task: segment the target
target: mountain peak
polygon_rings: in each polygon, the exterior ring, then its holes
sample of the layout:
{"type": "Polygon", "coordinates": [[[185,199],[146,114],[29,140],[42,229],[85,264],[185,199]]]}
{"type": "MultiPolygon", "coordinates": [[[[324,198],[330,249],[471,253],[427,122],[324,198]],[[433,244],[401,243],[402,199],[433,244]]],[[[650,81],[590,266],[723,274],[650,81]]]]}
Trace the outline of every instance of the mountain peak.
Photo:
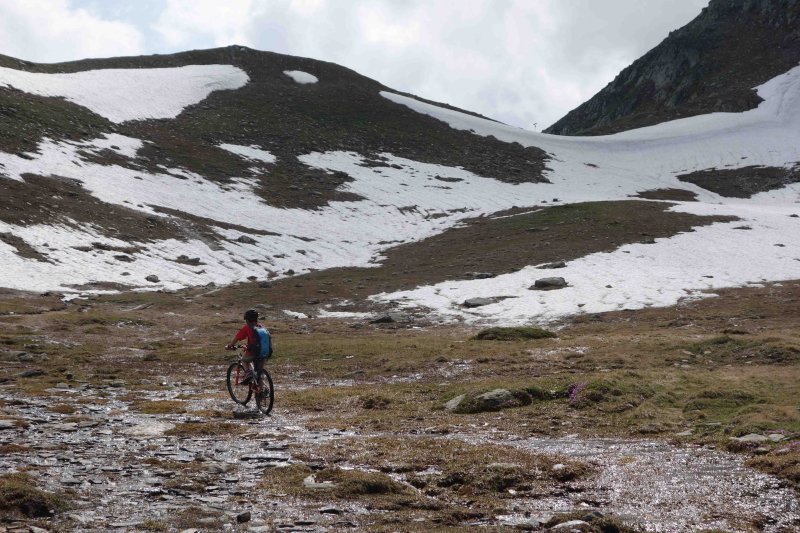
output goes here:
{"type": "Polygon", "coordinates": [[[800,3],[796,0],[713,0],[697,17],[684,27],[674,31],[662,42],[621,72],[614,80],[592,98],[546,129],[546,133],[565,135],[602,135],[713,112],[739,112],[754,108],[762,101],[753,89],[800,63],[800,3]]]}

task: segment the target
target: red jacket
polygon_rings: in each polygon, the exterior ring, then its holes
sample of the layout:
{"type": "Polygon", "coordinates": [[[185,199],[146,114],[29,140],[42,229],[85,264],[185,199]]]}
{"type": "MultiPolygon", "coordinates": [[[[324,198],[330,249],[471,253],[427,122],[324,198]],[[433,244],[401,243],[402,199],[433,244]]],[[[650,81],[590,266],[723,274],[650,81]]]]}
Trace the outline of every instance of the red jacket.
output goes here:
{"type": "MultiPolygon", "coordinates": [[[[255,336],[253,329],[246,323],[236,334],[234,338],[235,341],[239,341],[247,339],[247,345],[249,346],[253,345],[256,341],[255,336]]],[[[254,327],[263,327],[260,323],[256,323],[254,327]]],[[[249,349],[247,351],[247,355],[252,356],[249,349]]]]}

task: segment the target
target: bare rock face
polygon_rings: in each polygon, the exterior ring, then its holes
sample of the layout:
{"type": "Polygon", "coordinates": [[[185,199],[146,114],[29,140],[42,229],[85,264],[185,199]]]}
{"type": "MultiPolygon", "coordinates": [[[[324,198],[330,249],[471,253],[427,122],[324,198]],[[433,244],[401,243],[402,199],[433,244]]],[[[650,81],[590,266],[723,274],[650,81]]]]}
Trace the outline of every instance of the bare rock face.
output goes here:
{"type": "Polygon", "coordinates": [[[689,24],[673,32],[657,46],[625,69],[608,85],[597,94],[544,131],[548,133],[567,135],[601,135],[651,125],[670,120],[714,112],[740,112],[757,107],[761,100],[753,88],[795,67],[800,61],[800,4],[795,0],[711,0],[710,4],[689,24]]]}

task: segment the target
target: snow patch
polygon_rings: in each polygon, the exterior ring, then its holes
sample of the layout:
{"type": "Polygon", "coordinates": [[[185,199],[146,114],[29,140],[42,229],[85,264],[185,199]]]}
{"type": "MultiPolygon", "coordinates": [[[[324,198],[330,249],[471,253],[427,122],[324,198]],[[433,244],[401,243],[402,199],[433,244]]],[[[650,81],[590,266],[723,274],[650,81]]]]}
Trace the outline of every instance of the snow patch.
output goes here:
{"type": "Polygon", "coordinates": [[[245,159],[258,161],[270,164],[275,163],[276,157],[268,151],[262,149],[256,145],[245,146],[232,144],[223,143],[218,145],[220,148],[240,156],[245,159]]]}
{"type": "Polygon", "coordinates": [[[315,76],[306,72],[297,70],[293,70],[289,71],[283,71],[284,74],[292,78],[296,83],[301,84],[313,84],[318,82],[318,78],[315,76]]]}
{"type": "Polygon", "coordinates": [[[229,65],[191,65],[182,67],[143,69],[108,69],[56,74],[34,73],[0,67],[0,85],[47,97],[60,97],[85,107],[115,123],[120,123],[131,120],[173,118],[180,114],[185,107],[203,101],[212,91],[237,89],[245,85],[250,79],[242,69],[229,65]]]}

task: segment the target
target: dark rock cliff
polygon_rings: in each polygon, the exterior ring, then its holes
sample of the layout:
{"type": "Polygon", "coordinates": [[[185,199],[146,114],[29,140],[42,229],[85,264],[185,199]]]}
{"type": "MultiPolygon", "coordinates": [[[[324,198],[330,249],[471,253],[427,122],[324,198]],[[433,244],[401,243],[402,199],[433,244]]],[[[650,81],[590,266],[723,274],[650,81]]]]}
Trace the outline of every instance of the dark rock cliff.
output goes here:
{"type": "Polygon", "coordinates": [[[753,88],[800,64],[800,0],[711,0],[710,4],[689,24],[673,32],[661,43],[621,72],[617,77],[596,95],[545,130],[549,133],[567,135],[601,135],[647,126],[679,118],[720,111],[739,112],[756,107],[761,100],[753,88]]]}

